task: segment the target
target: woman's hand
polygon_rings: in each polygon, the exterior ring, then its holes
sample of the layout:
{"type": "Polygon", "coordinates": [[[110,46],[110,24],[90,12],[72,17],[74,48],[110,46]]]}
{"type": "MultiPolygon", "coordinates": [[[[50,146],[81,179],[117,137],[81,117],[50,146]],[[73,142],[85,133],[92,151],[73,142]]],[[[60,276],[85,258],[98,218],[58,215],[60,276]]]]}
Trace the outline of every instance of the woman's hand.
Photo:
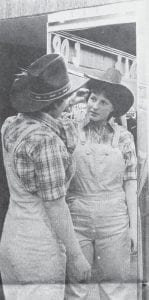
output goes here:
{"type": "Polygon", "coordinates": [[[124,183],[124,187],[126,198],[128,209],[129,218],[130,224],[130,230],[131,246],[131,250],[132,254],[136,254],[137,250],[137,218],[138,214],[137,199],[137,193],[136,195],[137,187],[137,181],[135,180],[129,180],[125,182],[124,183]]]}
{"type": "Polygon", "coordinates": [[[74,105],[79,104],[77,103],[82,103],[86,101],[89,93],[89,90],[85,88],[83,88],[79,89],[76,93],[73,93],[71,97],[69,99],[69,105],[73,106],[74,105]]]}
{"type": "Polygon", "coordinates": [[[67,274],[70,282],[76,283],[77,282],[89,282],[91,277],[91,267],[89,263],[87,261],[83,254],[80,253],[80,254],[75,257],[68,258],[67,263],[67,274]]]}
{"type": "Polygon", "coordinates": [[[130,226],[130,232],[131,246],[131,252],[134,256],[137,252],[137,228],[131,228],[130,226]]]}

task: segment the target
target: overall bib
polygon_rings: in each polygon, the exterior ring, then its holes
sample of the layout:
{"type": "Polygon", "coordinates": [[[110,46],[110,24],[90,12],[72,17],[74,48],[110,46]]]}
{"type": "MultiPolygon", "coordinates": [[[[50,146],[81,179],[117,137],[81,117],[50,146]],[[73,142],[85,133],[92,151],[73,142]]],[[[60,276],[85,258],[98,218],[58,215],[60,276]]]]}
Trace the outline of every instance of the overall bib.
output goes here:
{"type": "MultiPolygon", "coordinates": [[[[80,136],[80,141],[74,153],[76,161],[76,172],[74,177],[71,182],[70,189],[67,198],[68,203],[74,226],[76,233],[83,251],[90,263],[94,261],[96,268],[96,277],[95,282],[100,282],[101,299],[118,300],[130,299],[126,290],[125,282],[129,282],[130,258],[129,219],[125,197],[125,193],[123,189],[123,180],[125,169],[125,162],[121,152],[118,146],[120,131],[119,127],[115,127],[114,137],[113,135],[112,145],[108,144],[100,144],[92,142],[90,138],[86,141],[85,133],[81,129],[80,136]],[[93,258],[91,261],[91,255],[93,258]]],[[[66,299],[70,300],[79,299],[86,299],[89,291],[87,285],[70,285],[66,294],[66,299]]]]}
{"type": "Polygon", "coordinates": [[[34,129],[38,128],[40,124],[31,126],[26,130],[21,135],[17,140],[12,151],[8,154],[3,145],[3,152],[8,184],[10,193],[10,202],[4,225],[0,248],[0,267],[5,296],[6,300],[56,300],[54,299],[62,300],[64,293],[65,270],[66,258],[64,245],[57,239],[56,235],[51,226],[50,221],[45,211],[44,205],[41,198],[26,191],[16,173],[14,162],[14,152],[24,137],[34,129]]]}

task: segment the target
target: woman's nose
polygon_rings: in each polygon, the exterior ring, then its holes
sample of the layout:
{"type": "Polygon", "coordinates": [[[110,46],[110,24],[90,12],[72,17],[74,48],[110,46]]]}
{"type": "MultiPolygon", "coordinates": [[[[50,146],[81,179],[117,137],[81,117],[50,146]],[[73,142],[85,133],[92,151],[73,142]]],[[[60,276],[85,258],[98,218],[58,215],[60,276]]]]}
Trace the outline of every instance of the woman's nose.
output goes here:
{"type": "Polygon", "coordinates": [[[92,108],[95,110],[96,110],[100,107],[99,106],[98,102],[93,102],[92,104],[92,108]]]}

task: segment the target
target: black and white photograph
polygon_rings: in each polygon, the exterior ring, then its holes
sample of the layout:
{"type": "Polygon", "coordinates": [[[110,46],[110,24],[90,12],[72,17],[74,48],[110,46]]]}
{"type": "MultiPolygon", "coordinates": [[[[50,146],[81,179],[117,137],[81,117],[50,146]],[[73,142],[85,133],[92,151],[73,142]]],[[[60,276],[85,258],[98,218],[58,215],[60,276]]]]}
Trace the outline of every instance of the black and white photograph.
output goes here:
{"type": "Polygon", "coordinates": [[[149,300],[149,294],[149,149],[149,65],[147,60],[149,44],[148,23],[148,0],[30,0],[1,0],[0,7],[0,218],[0,300],[149,300]]]}

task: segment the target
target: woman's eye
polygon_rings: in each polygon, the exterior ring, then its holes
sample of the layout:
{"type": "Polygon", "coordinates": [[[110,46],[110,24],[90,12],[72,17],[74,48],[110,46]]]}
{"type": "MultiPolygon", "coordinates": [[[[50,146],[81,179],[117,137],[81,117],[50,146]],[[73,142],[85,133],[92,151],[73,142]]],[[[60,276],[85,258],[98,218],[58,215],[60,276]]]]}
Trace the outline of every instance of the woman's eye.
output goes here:
{"type": "Polygon", "coordinates": [[[106,105],[106,102],[103,100],[101,100],[101,104],[104,105],[106,105]]]}

